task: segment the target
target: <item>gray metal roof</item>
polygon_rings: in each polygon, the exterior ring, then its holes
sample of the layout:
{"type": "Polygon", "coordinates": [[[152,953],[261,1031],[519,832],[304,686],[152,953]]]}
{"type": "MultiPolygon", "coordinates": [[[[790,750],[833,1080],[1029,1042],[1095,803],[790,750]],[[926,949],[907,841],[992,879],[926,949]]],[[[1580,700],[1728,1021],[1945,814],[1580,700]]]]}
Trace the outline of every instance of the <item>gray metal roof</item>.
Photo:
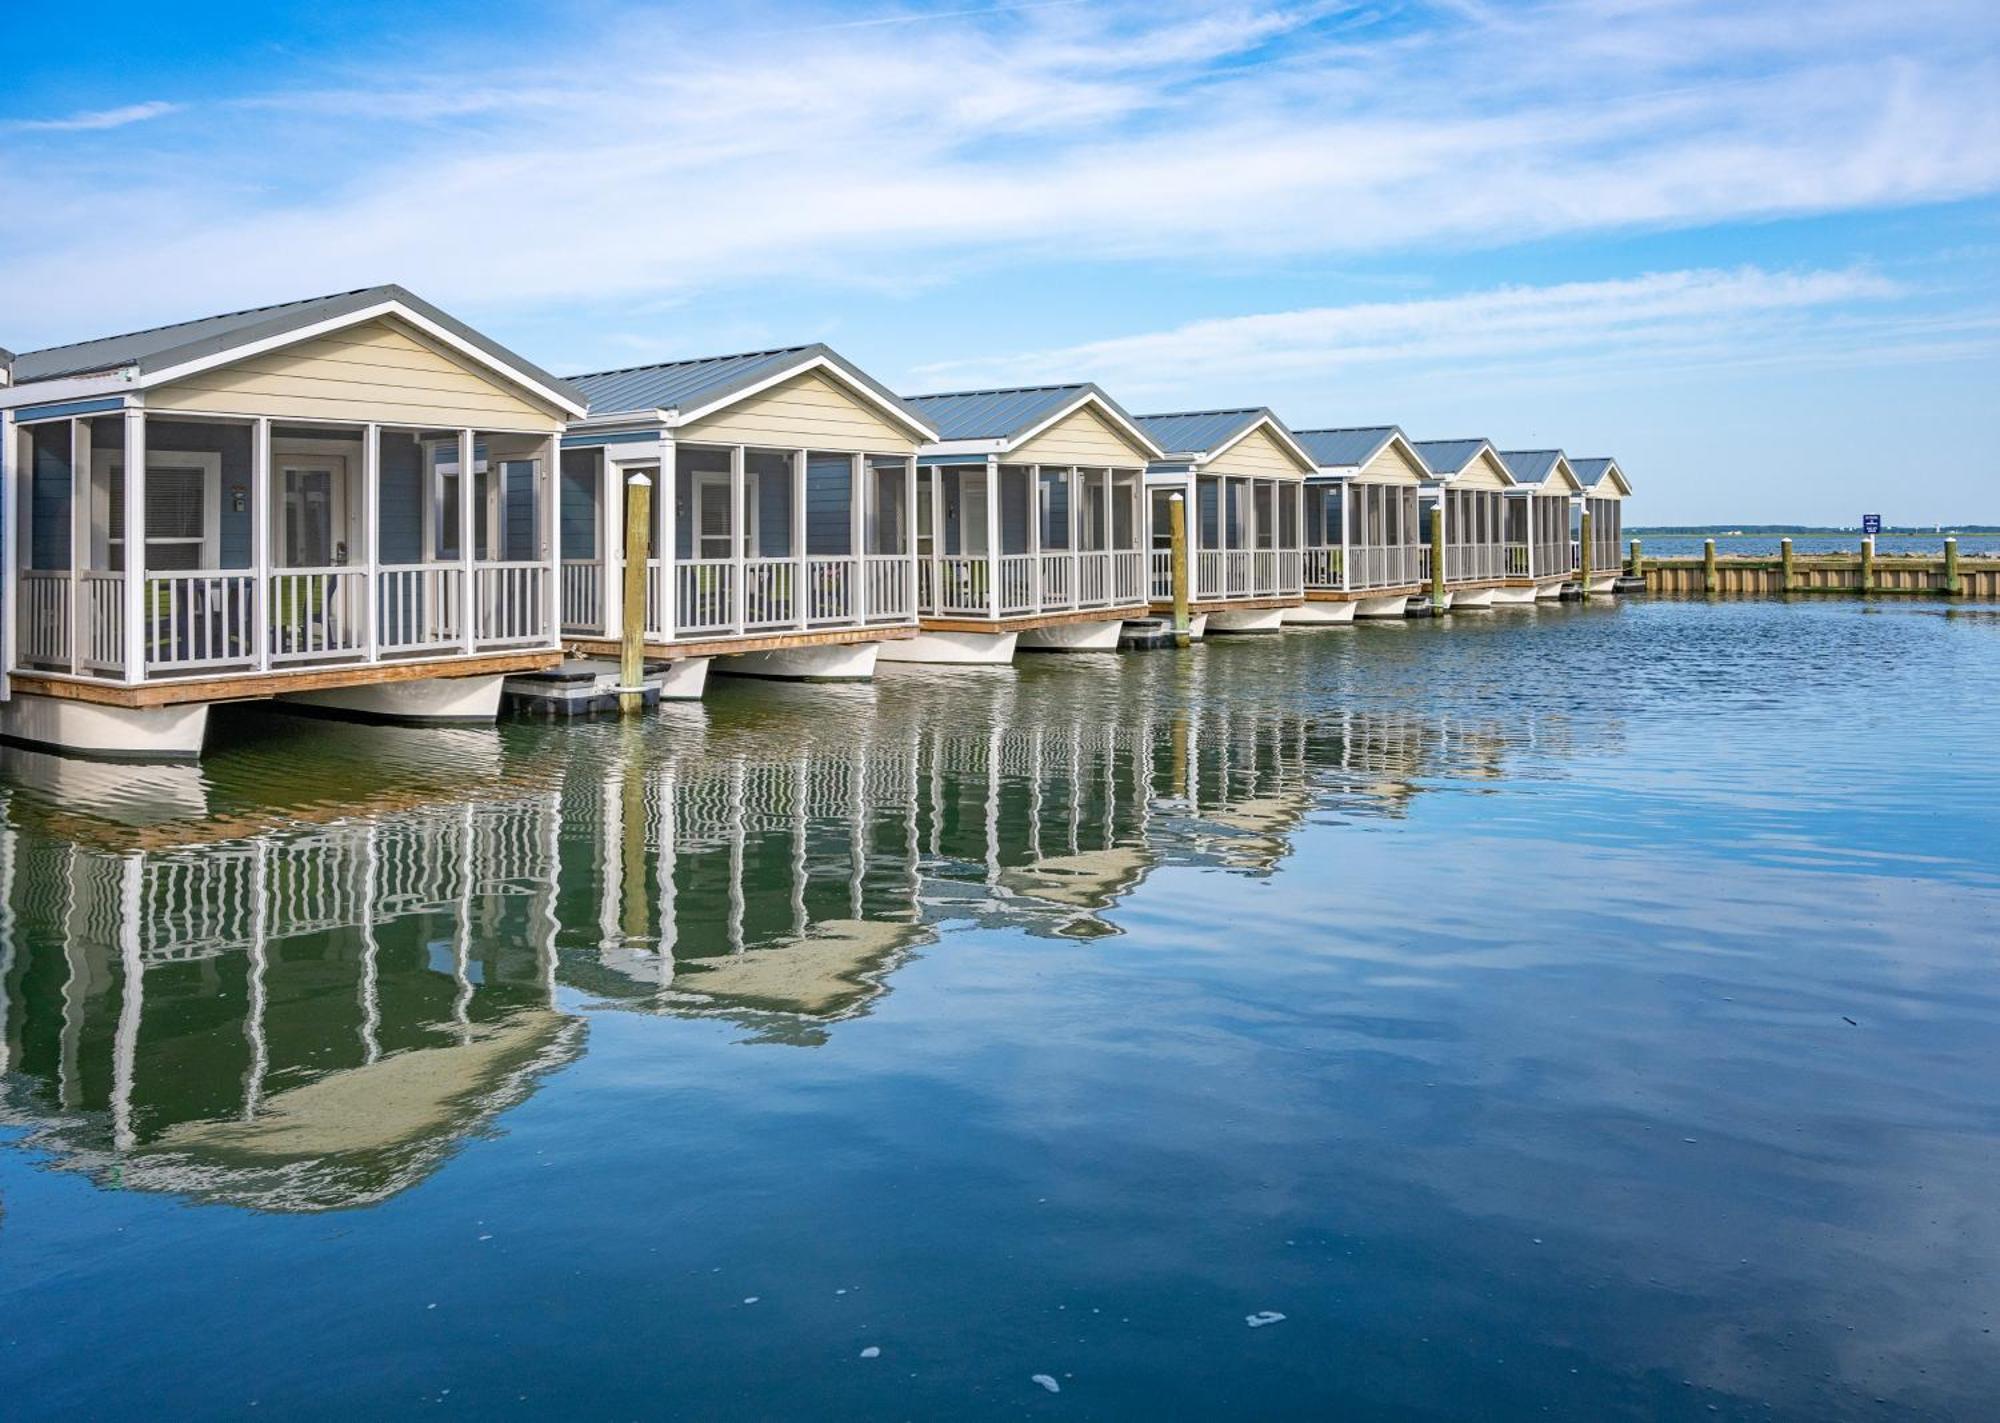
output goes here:
{"type": "Polygon", "coordinates": [[[429,320],[500,364],[581,405],[581,392],[396,284],[389,284],[219,315],[120,335],[22,353],[15,361],[16,385],[134,368],[142,375],[275,337],[392,301],[429,320]]]}
{"type": "Polygon", "coordinates": [[[1092,382],[928,394],[907,397],[907,402],[935,426],[942,441],[987,439],[1011,442],[1085,396],[1092,393],[1129,421],[1131,417],[1092,382]]]}
{"type": "Polygon", "coordinates": [[[1482,438],[1412,442],[1412,446],[1429,470],[1440,477],[1450,477],[1460,473],[1472,464],[1482,450],[1490,447],[1489,442],[1482,438]]]}
{"type": "Polygon", "coordinates": [[[1539,486],[1550,478],[1559,462],[1565,458],[1561,449],[1531,451],[1499,451],[1500,457],[1518,483],[1525,486],[1539,486]]]}
{"type": "Polygon", "coordinates": [[[1397,426],[1304,430],[1296,431],[1297,438],[1313,457],[1317,465],[1324,469],[1359,467],[1375,456],[1401,431],[1397,426]]]}
{"type": "Polygon", "coordinates": [[[1264,418],[1277,419],[1267,407],[1230,410],[1155,414],[1136,417],[1136,422],[1161,448],[1171,454],[1201,457],[1225,445],[1264,418]]]}
{"type": "MultiPolygon", "coordinates": [[[[1588,458],[1571,458],[1569,462],[1580,483],[1587,487],[1595,485],[1618,463],[1612,457],[1592,457],[1588,458]]],[[[1625,477],[1621,465],[1618,469],[1621,482],[1629,486],[1629,480],[1625,477]]]]}
{"type": "Polygon", "coordinates": [[[822,358],[853,383],[870,390],[901,413],[917,429],[928,430],[929,422],[925,415],[822,342],[721,356],[687,359],[571,376],[569,382],[585,394],[593,418],[627,413],[648,414],[655,410],[689,411],[710,406],[738,392],[757,387],[822,358]]]}

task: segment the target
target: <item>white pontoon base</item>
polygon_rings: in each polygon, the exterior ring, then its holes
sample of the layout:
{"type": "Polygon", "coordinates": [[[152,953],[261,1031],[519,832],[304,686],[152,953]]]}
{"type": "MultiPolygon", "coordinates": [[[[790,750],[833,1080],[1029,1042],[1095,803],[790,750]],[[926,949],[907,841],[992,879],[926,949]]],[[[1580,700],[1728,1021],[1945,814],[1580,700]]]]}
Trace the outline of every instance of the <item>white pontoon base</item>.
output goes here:
{"type": "Polygon", "coordinates": [[[1024,629],[1020,632],[1017,646],[1020,651],[1083,652],[1116,652],[1123,619],[1104,620],[1061,623],[1039,628],[1024,629]]]}
{"type": "Polygon", "coordinates": [[[1531,605],[1537,600],[1537,590],[1534,585],[1525,584],[1503,586],[1494,590],[1493,606],[1522,606],[1531,605]]]}
{"type": "Polygon", "coordinates": [[[883,662],[994,666],[1011,664],[1019,636],[1018,632],[922,631],[916,637],[883,644],[880,655],[883,662]]]}
{"type": "Polygon", "coordinates": [[[1389,595],[1376,597],[1364,597],[1356,601],[1356,617],[1366,619],[1399,619],[1405,617],[1411,595],[1407,592],[1400,592],[1389,595]]]}
{"type": "Polygon", "coordinates": [[[1288,627],[1316,627],[1351,624],[1355,615],[1355,603],[1350,600],[1336,601],[1308,601],[1299,606],[1283,609],[1283,624],[1288,627]]]}
{"type": "Polygon", "coordinates": [[[858,682],[872,679],[882,644],[874,642],[845,643],[745,652],[716,659],[716,671],[723,674],[785,680],[858,682]]]}
{"type": "Polygon", "coordinates": [[[153,707],[125,707],[17,692],[0,706],[0,737],[25,745],[80,756],[137,761],[192,761],[200,758],[207,724],[208,703],[191,703],[153,707]]]}
{"type": "Polygon", "coordinates": [[[1209,631],[1215,635],[1274,633],[1280,630],[1287,610],[1283,606],[1251,609],[1221,609],[1209,613],[1209,631]]]}
{"type": "Polygon", "coordinates": [[[1589,590],[1592,595],[1615,593],[1619,575],[1615,572],[1603,574],[1593,574],[1589,584],[1589,590]]]}
{"type": "Polygon", "coordinates": [[[457,678],[435,678],[286,693],[273,698],[279,705],[365,719],[402,723],[485,724],[497,719],[504,677],[498,674],[457,678]]]}
{"type": "Polygon", "coordinates": [[[1496,595],[1503,590],[1488,587],[1475,589],[1456,589],[1451,591],[1449,606],[1455,610],[1481,610],[1490,609],[1496,600],[1496,595]]]}

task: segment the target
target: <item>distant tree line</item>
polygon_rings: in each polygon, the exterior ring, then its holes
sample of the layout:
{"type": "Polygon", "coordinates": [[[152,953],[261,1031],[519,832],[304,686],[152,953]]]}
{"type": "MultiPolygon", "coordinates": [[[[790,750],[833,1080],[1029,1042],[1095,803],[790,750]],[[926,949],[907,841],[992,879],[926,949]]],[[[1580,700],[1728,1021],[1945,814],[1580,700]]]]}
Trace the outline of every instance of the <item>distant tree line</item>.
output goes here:
{"type": "MultiPolygon", "coordinates": [[[[1728,524],[1656,526],[1626,526],[1625,532],[1635,537],[1660,536],[1724,536],[1738,534],[1745,536],[1798,535],[1813,536],[1846,536],[1859,534],[1859,525],[1835,526],[1816,526],[1793,524],[1747,524],[1728,524]]],[[[1903,526],[1883,523],[1882,535],[1935,536],[1940,534],[2000,535],[2000,525],[1986,524],[1943,525],[1903,526]]]]}

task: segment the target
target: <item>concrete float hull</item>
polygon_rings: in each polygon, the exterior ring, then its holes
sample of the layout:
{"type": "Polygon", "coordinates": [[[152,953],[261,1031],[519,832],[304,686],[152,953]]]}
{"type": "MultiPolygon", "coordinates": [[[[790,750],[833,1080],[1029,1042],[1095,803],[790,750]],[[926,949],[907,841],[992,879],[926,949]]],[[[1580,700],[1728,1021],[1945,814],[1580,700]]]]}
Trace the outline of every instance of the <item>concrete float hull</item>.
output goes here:
{"type": "Polygon", "coordinates": [[[1318,601],[1282,610],[1284,625],[1288,627],[1319,627],[1352,624],[1355,614],[1356,604],[1352,601],[1318,601]]]}
{"type": "Polygon", "coordinates": [[[926,631],[913,638],[884,645],[880,656],[884,662],[982,666],[997,666],[1012,663],[1019,635],[1016,631],[998,632],[926,631]]]}
{"type": "Polygon", "coordinates": [[[1075,622],[1025,630],[1020,633],[1017,648],[1022,651],[1079,652],[1116,652],[1123,619],[1105,621],[1075,622]]]}
{"type": "Polygon", "coordinates": [[[1454,610],[1463,609],[1485,610],[1492,607],[1500,590],[1491,588],[1466,590],[1453,590],[1450,605],[1454,610]]]}
{"type": "Polygon", "coordinates": [[[864,682],[872,679],[882,644],[871,641],[741,653],[718,659],[717,671],[730,675],[786,680],[833,682],[864,682]]]}
{"type": "Polygon", "coordinates": [[[1281,629],[1287,609],[1280,607],[1258,609],[1220,610],[1209,614],[1208,630],[1215,635],[1275,633],[1281,629]]]}
{"type": "Polygon", "coordinates": [[[1538,584],[1535,591],[1537,601],[1560,601],[1564,582],[1558,581],[1544,584],[1538,584]]]}
{"type": "Polygon", "coordinates": [[[1589,591],[1594,595],[1602,594],[1607,595],[1615,593],[1618,580],[1618,575],[1614,573],[1600,576],[1594,574],[1589,583],[1589,591]]]}
{"type": "Polygon", "coordinates": [[[681,701],[698,701],[702,698],[712,658],[698,657],[679,660],[668,664],[664,671],[657,675],[660,700],[681,701]]]}
{"type": "Polygon", "coordinates": [[[208,704],[197,703],[152,707],[124,707],[19,693],[0,705],[0,736],[21,744],[72,755],[111,760],[180,762],[200,759],[208,718],[208,704]]]}
{"type": "Polygon", "coordinates": [[[1364,619],[1400,619],[1406,616],[1410,595],[1402,593],[1389,596],[1357,599],[1355,616],[1364,619]]]}
{"type": "Polygon", "coordinates": [[[1519,587],[1504,587],[1493,590],[1492,606],[1521,606],[1532,605],[1537,599],[1537,590],[1532,585],[1519,587]]]}
{"type": "Polygon", "coordinates": [[[409,724],[488,724],[497,720],[505,677],[498,674],[457,678],[433,678],[287,693],[274,698],[278,705],[357,718],[409,724]]]}

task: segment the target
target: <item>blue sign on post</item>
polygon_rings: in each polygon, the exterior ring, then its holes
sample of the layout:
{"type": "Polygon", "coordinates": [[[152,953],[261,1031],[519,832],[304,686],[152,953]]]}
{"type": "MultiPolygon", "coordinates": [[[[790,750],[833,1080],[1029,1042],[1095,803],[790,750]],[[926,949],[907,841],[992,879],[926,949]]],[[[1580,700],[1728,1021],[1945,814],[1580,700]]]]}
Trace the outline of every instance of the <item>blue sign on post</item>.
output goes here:
{"type": "Polygon", "coordinates": [[[1876,513],[1868,513],[1863,515],[1862,524],[1862,531],[1865,536],[1875,536],[1880,534],[1882,521],[1880,515],[1876,513]]]}

